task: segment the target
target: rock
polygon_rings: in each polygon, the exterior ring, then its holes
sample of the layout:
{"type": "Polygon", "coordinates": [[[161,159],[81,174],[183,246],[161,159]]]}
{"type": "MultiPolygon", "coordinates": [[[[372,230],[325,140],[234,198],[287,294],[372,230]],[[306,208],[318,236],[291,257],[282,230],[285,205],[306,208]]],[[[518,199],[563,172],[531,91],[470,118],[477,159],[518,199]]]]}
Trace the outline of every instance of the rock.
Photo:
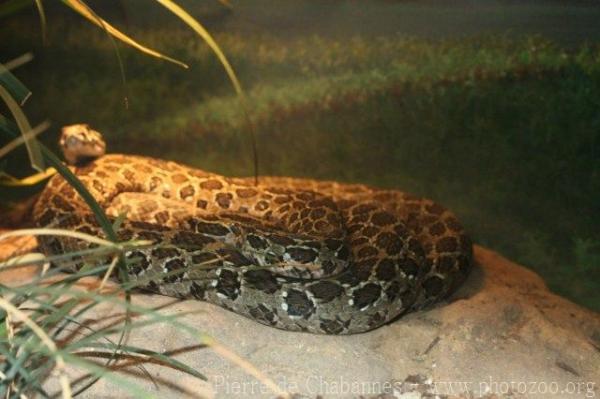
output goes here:
{"type": "MultiPolygon", "coordinates": [[[[179,315],[178,320],[217,340],[220,345],[214,349],[198,347],[199,337],[177,326],[154,324],[132,331],[128,344],[165,353],[189,365],[207,377],[205,382],[171,368],[153,364],[144,364],[154,383],[137,366],[126,367],[112,374],[134,379],[144,390],[162,398],[192,396],[225,398],[236,397],[257,397],[272,398],[277,395],[242,367],[232,362],[221,348],[225,347],[251,364],[280,388],[304,398],[325,397],[438,398],[592,398],[598,394],[600,379],[600,315],[580,307],[550,292],[539,276],[487,249],[475,247],[476,267],[466,283],[453,297],[431,309],[410,314],[391,324],[364,334],[349,336],[328,336],[286,332],[267,327],[207,303],[195,301],[179,301],[157,295],[135,294],[133,302],[141,306],[159,308],[162,315],[179,315]]],[[[120,382],[104,378],[85,393],[85,397],[134,397],[120,382]]],[[[93,319],[106,320],[119,311],[113,305],[99,307],[93,319]]]]}
{"type": "MultiPolygon", "coordinates": [[[[25,255],[35,250],[37,246],[36,238],[30,236],[14,236],[0,241],[0,263],[12,257],[15,260],[21,261],[16,258],[20,255],[25,255]]],[[[26,282],[42,270],[41,266],[28,265],[18,268],[10,268],[4,269],[0,268],[0,284],[10,283],[14,284],[26,282]]],[[[7,229],[0,228],[0,236],[11,231],[7,229]]]]}

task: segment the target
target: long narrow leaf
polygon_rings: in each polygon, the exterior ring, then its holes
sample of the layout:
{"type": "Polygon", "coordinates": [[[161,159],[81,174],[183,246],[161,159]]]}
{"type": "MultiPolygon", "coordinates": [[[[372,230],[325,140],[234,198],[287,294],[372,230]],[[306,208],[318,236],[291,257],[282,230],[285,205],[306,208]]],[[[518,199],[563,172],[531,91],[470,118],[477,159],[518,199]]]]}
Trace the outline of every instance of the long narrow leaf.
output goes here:
{"type": "Polygon", "coordinates": [[[115,245],[111,242],[89,234],[81,232],[63,229],[43,228],[39,228],[37,229],[23,229],[11,231],[1,234],[0,235],[0,240],[2,240],[11,237],[33,235],[46,235],[68,237],[99,245],[111,246],[115,245]]]}
{"type": "MultiPolygon", "coordinates": [[[[19,105],[23,105],[31,95],[31,91],[18,79],[8,70],[14,67],[10,68],[0,62],[0,86],[3,86],[10,94],[13,98],[19,105]]],[[[9,61],[12,63],[18,62],[22,59],[27,61],[27,56],[26,54],[14,60],[9,61]]]]}
{"type": "Polygon", "coordinates": [[[13,139],[18,137],[19,135],[18,127],[4,116],[0,114],[0,132],[3,132],[5,136],[9,139],[13,139]]]}
{"type": "Polygon", "coordinates": [[[95,20],[98,25],[102,27],[110,40],[115,52],[119,69],[121,79],[125,92],[124,102],[125,104],[125,108],[128,109],[129,105],[129,99],[125,69],[124,63],[122,59],[120,50],[114,37],[108,29],[102,18],[98,15],[90,8],[84,3],[82,3],[87,9],[90,14],[95,20]]]}
{"type": "Polygon", "coordinates": [[[0,185],[5,186],[17,187],[20,186],[31,186],[37,184],[42,181],[47,179],[56,174],[56,170],[51,167],[44,171],[19,179],[4,172],[0,171],[0,185]]]}
{"type": "MultiPolygon", "coordinates": [[[[45,398],[49,398],[49,394],[45,392],[41,384],[42,380],[31,374],[27,367],[25,367],[21,364],[27,359],[28,352],[23,351],[19,354],[19,358],[15,358],[3,345],[0,345],[0,355],[5,362],[4,366],[11,367],[3,372],[5,380],[12,381],[19,376],[26,382],[29,389],[35,391],[43,397],[45,398]]],[[[5,397],[5,392],[9,385],[4,383],[0,385],[0,397],[5,397]]]]}
{"type": "Polygon", "coordinates": [[[46,31],[47,33],[46,25],[47,27],[46,21],[46,17],[44,9],[42,2],[42,0],[35,0],[35,2],[38,12],[40,18],[40,22],[42,34],[42,41],[44,44],[47,42],[46,37],[46,31]]]}
{"type": "MultiPolygon", "coordinates": [[[[124,345],[121,349],[127,352],[145,356],[184,372],[197,378],[205,381],[208,379],[201,373],[181,362],[171,357],[167,354],[163,354],[158,352],[137,347],[136,346],[124,345]]],[[[115,346],[113,344],[95,343],[90,343],[85,346],[89,348],[111,349],[115,346]]]]}
{"type": "Polygon", "coordinates": [[[89,20],[93,23],[104,29],[116,38],[146,54],[171,62],[187,69],[188,68],[187,64],[167,56],[142,45],[119,30],[100,17],[96,16],[91,12],[89,7],[81,0],[61,0],[67,5],[75,11],[89,20]]]}
{"type": "Polygon", "coordinates": [[[63,397],[65,399],[71,398],[71,389],[65,370],[65,365],[63,357],[60,352],[55,343],[48,335],[48,334],[30,319],[26,314],[4,299],[0,297],[0,305],[4,310],[15,318],[23,322],[39,339],[47,350],[54,355],[59,374],[58,375],[59,380],[63,397]]]}
{"type": "Polygon", "coordinates": [[[243,91],[236,75],[228,60],[216,42],[209,33],[200,23],[174,2],[170,0],[155,0],[174,14],[183,21],[199,35],[204,40],[217,56],[219,60],[225,69],[233,85],[235,90],[238,95],[243,95],[243,91]]]}
{"type": "MultiPolygon", "coordinates": [[[[34,58],[32,53],[30,52],[29,52],[17,57],[4,63],[4,67],[9,70],[9,71],[17,68],[29,62],[34,58]]],[[[29,91],[28,88],[27,91],[29,91]]]]}
{"type": "MultiPolygon", "coordinates": [[[[14,117],[21,134],[24,135],[32,130],[29,122],[19,105],[7,90],[0,83],[0,97],[4,101],[14,117]]],[[[25,139],[25,143],[28,151],[31,164],[33,168],[39,172],[45,171],[45,163],[41,153],[39,145],[35,139],[25,139]]],[[[11,76],[10,72],[6,71],[11,76]]]]}
{"type": "MultiPolygon", "coordinates": [[[[115,385],[128,391],[136,398],[153,399],[158,397],[151,394],[134,382],[125,378],[119,376],[112,372],[108,366],[101,366],[91,362],[87,361],[80,357],[72,354],[64,353],[64,357],[70,364],[79,366],[87,370],[99,379],[102,378],[113,381],[115,385]]],[[[78,395],[83,391],[80,389],[73,394],[78,395]]]]}
{"type": "Polygon", "coordinates": [[[1,148],[0,149],[0,158],[4,157],[7,154],[12,151],[20,145],[31,139],[35,137],[47,129],[50,125],[49,121],[44,121],[43,123],[37,126],[31,130],[25,133],[19,137],[12,140],[1,148]]]}

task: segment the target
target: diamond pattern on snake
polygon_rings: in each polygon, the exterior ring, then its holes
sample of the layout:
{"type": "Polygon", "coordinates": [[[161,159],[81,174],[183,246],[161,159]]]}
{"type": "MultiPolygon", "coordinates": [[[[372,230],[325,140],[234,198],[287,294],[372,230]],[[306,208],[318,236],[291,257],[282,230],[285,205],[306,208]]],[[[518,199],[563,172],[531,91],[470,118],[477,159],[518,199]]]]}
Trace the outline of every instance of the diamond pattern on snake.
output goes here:
{"type": "MultiPolygon", "coordinates": [[[[149,248],[131,250],[126,253],[129,277],[146,290],[175,297],[207,301],[267,325],[286,330],[328,334],[351,334],[369,331],[412,311],[424,308],[448,296],[465,280],[472,265],[472,245],[461,224],[451,212],[435,202],[399,191],[352,184],[286,177],[261,177],[255,186],[254,179],[225,177],[170,161],[133,155],[104,154],[105,145],[101,135],[85,124],[64,127],[60,144],[72,170],[112,219],[125,212],[126,217],[117,232],[120,240],[147,239],[156,244],[149,248]]],[[[103,236],[102,231],[83,200],[60,175],[51,179],[34,207],[34,219],[37,225],[58,227],[103,236]]],[[[70,238],[45,236],[40,238],[42,250],[49,255],[84,249],[91,245],[70,238]]]]}

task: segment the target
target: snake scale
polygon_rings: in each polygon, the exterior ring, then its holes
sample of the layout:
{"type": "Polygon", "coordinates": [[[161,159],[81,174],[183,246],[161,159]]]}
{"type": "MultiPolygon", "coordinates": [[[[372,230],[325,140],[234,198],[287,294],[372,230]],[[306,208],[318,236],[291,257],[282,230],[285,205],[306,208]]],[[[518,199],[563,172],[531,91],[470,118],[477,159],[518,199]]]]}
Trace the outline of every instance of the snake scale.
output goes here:
{"type": "MultiPolygon", "coordinates": [[[[283,177],[261,177],[258,186],[249,178],[229,178],[172,162],[140,156],[115,154],[104,155],[104,144],[100,135],[84,124],[63,128],[61,143],[66,160],[79,166],[69,166],[111,218],[125,213],[126,217],[118,230],[119,240],[144,239],[154,242],[153,247],[129,250],[125,255],[129,276],[144,289],[170,296],[208,301],[267,325],[286,330],[331,334],[354,334],[374,329],[410,311],[423,308],[447,296],[465,280],[472,265],[472,244],[458,220],[450,211],[428,199],[418,198],[400,191],[373,188],[366,185],[283,177]]],[[[33,214],[36,225],[65,228],[102,236],[102,232],[83,200],[63,178],[57,175],[51,179],[35,205],[33,214]]],[[[90,244],[63,237],[41,237],[40,247],[48,255],[89,248],[90,244]]]]}

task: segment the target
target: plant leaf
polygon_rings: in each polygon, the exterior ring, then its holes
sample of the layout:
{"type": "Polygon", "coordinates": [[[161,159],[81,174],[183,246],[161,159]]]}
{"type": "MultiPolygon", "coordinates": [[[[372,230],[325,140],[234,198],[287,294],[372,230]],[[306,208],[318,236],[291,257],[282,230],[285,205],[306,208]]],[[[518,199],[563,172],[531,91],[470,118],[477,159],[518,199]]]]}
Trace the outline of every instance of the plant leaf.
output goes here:
{"type": "Polygon", "coordinates": [[[43,123],[37,126],[31,130],[29,132],[14,139],[12,141],[0,148],[0,158],[1,158],[14,149],[28,140],[34,138],[41,133],[47,129],[50,125],[49,121],[44,121],[43,123]]]}
{"type": "Polygon", "coordinates": [[[119,30],[100,17],[94,14],[88,6],[81,0],[61,0],[68,6],[81,15],[108,32],[114,37],[146,54],[171,62],[187,69],[188,68],[187,64],[167,56],[142,45],[119,30]]]}
{"type": "MultiPolygon", "coordinates": [[[[127,352],[142,355],[163,363],[197,378],[206,381],[207,379],[204,375],[187,365],[169,356],[169,355],[146,349],[128,345],[123,345],[118,349],[127,352]]],[[[85,343],[85,348],[114,349],[117,345],[110,343],[104,343],[95,342],[91,343],[85,343]]]]}
{"type": "Polygon", "coordinates": [[[13,75],[6,66],[0,63],[0,86],[3,86],[18,104],[22,106],[32,94],[30,90],[13,75]]]}
{"type": "Polygon", "coordinates": [[[201,37],[209,46],[217,56],[219,60],[225,69],[238,95],[243,95],[243,91],[238,79],[229,62],[220,48],[210,34],[199,22],[173,1],[169,0],[155,0],[174,14],[183,21],[201,37]]]}
{"type": "MultiPolygon", "coordinates": [[[[0,82],[0,96],[4,101],[14,117],[18,127],[21,133],[24,137],[30,160],[32,167],[39,172],[45,171],[45,163],[41,153],[41,151],[37,141],[33,138],[27,139],[26,135],[29,134],[32,129],[30,124],[18,103],[16,101],[0,82]]],[[[6,69],[6,73],[11,74],[6,69]]]]}
{"type": "Polygon", "coordinates": [[[42,0],[35,0],[36,8],[37,6],[39,16],[40,18],[40,22],[42,34],[42,41],[44,44],[47,42],[46,38],[46,34],[47,30],[46,27],[47,26],[46,21],[46,17],[44,9],[42,2],[42,0]]]}
{"type": "Polygon", "coordinates": [[[52,167],[48,167],[45,171],[41,172],[19,179],[4,172],[0,171],[0,185],[5,186],[15,187],[20,186],[28,186],[35,185],[42,181],[47,179],[56,174],[56,170],[52,167]]]}
{"type": "Polygon", "coordinates": [[[4,63],[4,67],[9,70],[12,70],[17,68],[29,62],[34,59],[33,53],[29,52],[22,54],[22,55],[15,58],[4,63]]]}

